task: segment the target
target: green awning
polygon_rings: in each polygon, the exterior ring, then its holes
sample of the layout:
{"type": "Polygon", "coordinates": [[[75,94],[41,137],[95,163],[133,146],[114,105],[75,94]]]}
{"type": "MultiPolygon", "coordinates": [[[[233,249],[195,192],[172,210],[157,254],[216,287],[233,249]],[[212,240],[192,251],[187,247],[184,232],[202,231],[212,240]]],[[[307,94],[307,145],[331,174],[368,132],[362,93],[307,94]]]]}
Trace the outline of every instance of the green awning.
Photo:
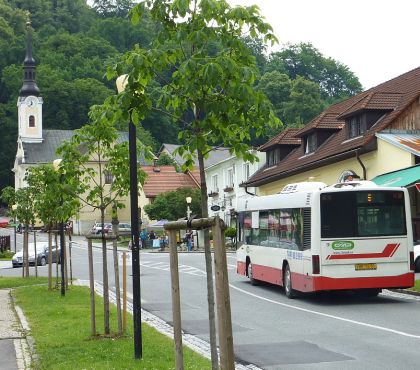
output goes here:
{"type": "Polygon", "coordinates": [[[407,187],[416,183],[420,182],[420,165],[388,173],[375,177],[372,181],[378,185],[388,187],[407,187]]]}

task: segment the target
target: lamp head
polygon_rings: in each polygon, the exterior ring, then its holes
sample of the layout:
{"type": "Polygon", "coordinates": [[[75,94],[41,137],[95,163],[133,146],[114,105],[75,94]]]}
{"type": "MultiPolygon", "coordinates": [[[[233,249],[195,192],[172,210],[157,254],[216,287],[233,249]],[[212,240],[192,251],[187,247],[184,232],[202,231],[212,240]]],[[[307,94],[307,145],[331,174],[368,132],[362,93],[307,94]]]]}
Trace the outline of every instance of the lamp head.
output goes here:
{"type": "Polygon", "coordinates": [[[186,197],[186,200],[187,204],[191,204],[192,200],[192,197],[186,197]]]}
{"type": "Polygon", "coordinates": [[[62,159],[58,158],[60,159],[55,159],[53,162],[53,166],[55,171],[58,171],[61,165],[62,159]]]}
{"type": "Polygon", "coordinates": [[[124,91],[126,86],[128,82],[128,74],[123,74],[125,75],[120,75],[116,80],[116,85],[118,93],[120,93],[124,91]]]}

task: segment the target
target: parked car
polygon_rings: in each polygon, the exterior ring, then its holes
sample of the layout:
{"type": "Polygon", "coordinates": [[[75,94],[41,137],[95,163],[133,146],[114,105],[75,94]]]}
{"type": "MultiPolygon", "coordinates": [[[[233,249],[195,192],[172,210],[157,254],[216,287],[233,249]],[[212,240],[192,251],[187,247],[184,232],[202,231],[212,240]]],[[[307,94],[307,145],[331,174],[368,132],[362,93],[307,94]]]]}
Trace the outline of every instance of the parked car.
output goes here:
{"type": "Polygon", "coordinates": [[[119,223],[118,227],[119,229],[119,233],[127,233],[125,234],[131,233],[131,224],[127,223],[119,223]]]}
{"type": "MultiPolygon", "coordinates": [[[[98,222],[97,223],[96,222],[92,228],[91,233],[94,234],[100,234],[102,231],[102,223],[98,222]]],[[[104,223],[104,232],[106,233],[110,233],[108,232],[112,231],[112,224],[110,223],[104,223]]]]}
{"type": "Polygon", "coordinates": [[[420,272],[420,244],[414,246],[414,256],[415,268],[415,272],[420,272]]]}
{"type": "MultiPolygon", "coordinates": [[[[48,262],[49,248],[47,242],[36,242],[37,261],[37,265],[45,266],[48,262]]],[[[23,249],[16,253],[12,258],[12,263],[14,268],[18,267],[23,265],[23,249]]],[[[34,243],[28,243],[28,259],[30,265],[35,265],[35,247],[34,243]]],[[[60,263],[60,247],[56,248],[56,246],[52,246],[52,261],[53,263],[57,262],[60,263]]]]}

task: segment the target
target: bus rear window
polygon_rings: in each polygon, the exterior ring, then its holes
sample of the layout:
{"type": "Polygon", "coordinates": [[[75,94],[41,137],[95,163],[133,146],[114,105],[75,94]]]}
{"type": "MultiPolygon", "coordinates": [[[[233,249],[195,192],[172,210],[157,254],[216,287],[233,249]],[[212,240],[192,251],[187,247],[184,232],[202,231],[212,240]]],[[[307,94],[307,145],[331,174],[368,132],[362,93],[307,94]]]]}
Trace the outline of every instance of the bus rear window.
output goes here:
{"type": "Polygon", "coordinates": [[[321,194],[321,238],[335,238],[391,236],[406,235],[406,226],[404,200],[404,193],[401,191],[348,191],[350,192],[328,193],[321,194]]]}

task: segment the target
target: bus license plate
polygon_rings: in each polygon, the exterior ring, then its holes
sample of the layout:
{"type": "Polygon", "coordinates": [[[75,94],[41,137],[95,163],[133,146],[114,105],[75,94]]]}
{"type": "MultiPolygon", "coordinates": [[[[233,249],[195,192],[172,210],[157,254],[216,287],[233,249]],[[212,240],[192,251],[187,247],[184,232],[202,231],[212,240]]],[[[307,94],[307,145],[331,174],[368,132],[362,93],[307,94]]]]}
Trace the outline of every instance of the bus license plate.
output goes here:
{"type": "Polygon", "coordinates": [[[363,264],[355,264],[355,269],[356,271],[363,270],[376,270],[377,268],[377,264],[375,263],[365,263],[363,264]]]}

